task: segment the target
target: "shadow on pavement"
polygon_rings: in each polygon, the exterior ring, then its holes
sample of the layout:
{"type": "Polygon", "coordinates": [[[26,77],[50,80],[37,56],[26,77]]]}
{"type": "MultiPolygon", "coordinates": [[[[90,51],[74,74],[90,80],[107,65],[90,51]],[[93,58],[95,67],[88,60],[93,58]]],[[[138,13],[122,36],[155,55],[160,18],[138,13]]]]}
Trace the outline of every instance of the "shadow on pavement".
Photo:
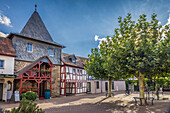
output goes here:
{"type": "Polygon", "coordinates": [[[138,106],[134,105],[134,102],[132,101],[127,104],[122,104],[122,101],[118,100],[119,101],[112,102],[108,102],[102,103],[104,102],[100,102],[97,104],[89,104],[73,105],[63,107],[55,108],[45,109],[46,113],[132,113],[130,112],[141,113],[151,112],[158,113],[168,113],[168,110],[170,103],[156,103],[152,106],[153,105],[143,106],[138,106]]]}

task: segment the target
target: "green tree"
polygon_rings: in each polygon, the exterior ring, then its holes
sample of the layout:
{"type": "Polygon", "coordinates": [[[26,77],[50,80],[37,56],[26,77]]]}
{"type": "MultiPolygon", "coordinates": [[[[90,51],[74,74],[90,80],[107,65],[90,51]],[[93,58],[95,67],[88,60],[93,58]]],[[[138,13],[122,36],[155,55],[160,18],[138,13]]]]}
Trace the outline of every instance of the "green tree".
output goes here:
{"type": "MultiPolygon", "coordinates": [[[[148,76],[154,73],[156,74],[159,73],[158,68],[162,68],[164,69],[168,67],[167,64],[168,57],[170,52],[163,50],[168,48],[166,46],[169,46],[169,43],[165,41],[169,40],[169,36],[167,36],[167,34],[169,29],[165,29],[168,31],[166,34],[166,39],[163,39],[162,33],[163,35],[164,30],[161,30],[163,26],[159,25],[158,26],[158,21],[156,18],[157,15],[155,14],[152,15],[151,20],[149,23],[147,20],[146,15],[140,15],[138,21],[136,22],[131,20],[131,16],[129,13],[128,15],[123,21],[121,17],[120,17],[118,23],[119,21],[119,24],[120,28],[116,29],[113,38],[116,38],[119,43],[118,51],[118,55],[120,59],[120,64],[123,64],[121,68],[126,72],[128,73],[132,73],[138,78],[139,84],[139,93],[141,98],[144,98],[144,82],[143,84],[144,77],[148,76]],[[159,57],[158,53],[162,54],[163,53],[162,57],[159,57]],[[165,47],[162,46],[165,42],[165,47]],[[160,62],[163,61],[162,63],[160,62]]],[[[144,106],[145,102],[143,99],[142,103],[144,106]]]]}
{"type": "MultiPolygon", "coordinates": [[[[126,78],[134,76],[138,78],[139,84],[139,95],[141,98],[145,98],[144,95],[144,82],[143,84],[144,77],[148,77],[152,74],[155,73],[155,75],[160,73],[159,68],[165,72],[165,70],[169,70],[169,39],[170,35],[169,28],[167,25],[164,30],[161,25],[158,25],[158,21],[156,18],[157,14],[153,14],[151,17],[151,21],[149,23],[147,20],[146,15],[140,15],[138,21],[136,22],[131,20],[131,14],[128,14],[123,20],[122,17],[118,17],[119,28],[115,29],[115,33],[114,33],[113,37],[107,37],[107,41],[103,41],[99,49],[92,49],[92,52],[90,56],[89,54],[90,61],[86,63],[86,69],[89,75],[97,76],[100,78],[110,77],[111,78],[126,78]],[[166,36],[167,37],[163,37],[163,32],[166,36]]],[[[142,100],[142,104],[144,105],[146,101],[142,100]]]]}
{"type": "Polygon", "coordinates": [[[101,53],[99,49],[96,48],[91,50],[91,55],[89,55],[90,59],[89,61],[86,61],[85,68],[88,74],[89,75],[90,75],[96,78],[97,79],[101,78],[102,79],[109,79],[109,97],[111,97],[111,85],[112,77],[109,75],[111,75],[106,68],[107,67],[109,66],[106,64],[106,59],[103,58],[103,54],[102,56],[101,53]]]}
{"type": "Polygon", "coordinates": [[[107,79],[109,80],[109,97],[111,97],[111,84],[113,79],[116,80],[120,79],[121,72],[120,67],[117,62],[118,62],[117,55],[116,57],[116,52],[114,52],[115,48],[114,50],[113,44],[114,42],[117,43],[116,41],[113,42],[110,37],[107,37],[107,42],[103,41],[102,42],[100,45],[100,48],[96,48],[91,50],[91,55],[89,55],[89,61],[86,61],[85,68],[88,74],[96,78],[107,79]]]}

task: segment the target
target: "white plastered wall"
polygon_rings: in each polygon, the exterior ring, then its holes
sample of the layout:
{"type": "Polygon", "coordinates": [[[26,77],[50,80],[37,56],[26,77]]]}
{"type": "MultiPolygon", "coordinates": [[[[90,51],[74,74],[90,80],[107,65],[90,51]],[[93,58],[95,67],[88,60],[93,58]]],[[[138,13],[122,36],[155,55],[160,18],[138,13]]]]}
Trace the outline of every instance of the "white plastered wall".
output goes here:
{"type": "Polygon", "coordinates": [[[114,81],[114,89],[117,91],[126,90],[126,88],[125,81],[114,81]]]}
{"type": "Polygon", "coordinates": [[[4,60],[4,68],[1,69],[0,67],[0,74],[13,74],[14,72],[14,57],[12,57],[0,55],[0,60],[4,60]]]}
{"type": "MultiPolygon", "coordinates": [[[[106,86],[105,85],[107,81],[108,89],[109,91],[109,81],[107,80],[101,80],[103,81],[99,80],[87,80],[89,81],[86,81],[91,83],[91,89],[90,93],[94,93],[92,94],[97,93],[101,93],[106,92],[106,88],[105,90],[106,86]],[[98,81],[99,83],[99,87],[97,90],[96,86],[96,82],[98,81]]],[[[114,82],[114,89],[112,89],[112,84],[111,87],[111,91],[118,91],[125,90],[126,89],[125,82],[126,81],[111,81],[114,82]]]]}

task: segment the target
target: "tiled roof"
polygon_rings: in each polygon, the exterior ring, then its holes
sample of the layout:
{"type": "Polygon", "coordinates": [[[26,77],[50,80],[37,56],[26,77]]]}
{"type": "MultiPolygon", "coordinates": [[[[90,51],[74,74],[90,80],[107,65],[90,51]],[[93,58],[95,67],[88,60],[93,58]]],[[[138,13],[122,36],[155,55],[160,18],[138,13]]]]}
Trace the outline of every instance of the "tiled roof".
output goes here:
{"type": "Polygon", "coordinates": [[[88,60],[88,58],[87,58],[76,56],[74,54],[72,55],[66,53],[62,53],[62,60],[65,64],[75,66],[84,68],[85,60],[88,60]],[[73,56],[77,57],[76,58],[76,63],[73,63],[71,59],[73,56]]]}
{"type": "Polygon", "coordinates": [[[33,37],[39,40],[47,41],[51,41],[52,42],[53,40],[50,35],[43,22],[37,11],[34,11],[34,12],[24,27],[21,31],[20,34],[27,35],[29,37],[33,37]]]}
{"type": "Polygon", "coordinates": [[[15,49],[13,47],[12,41],[10,39],[2,37],[0,37],[0,55],[4,55],[16,57],[15,49]]]}
{"type": "Polygon", "coordinates": [[[22,37],[32,39],[43,42],[46,42],[50,44],[59,46],[63,48],[64,48],[66,47],[62,45],[58,43],[57,43],[54,41],[53,40],[47,29],[42,20],[37,11],[34,11],[34,12],[31,17],[30,17],[28,21],[24,27],[21,31],[20,33],[12,33],[7,37],[11,37],[13,35],[21,36],[22,37]]]}
{"type": "Polygon", "coordinates": [[[8,38],[12,38],[13,36],[17,36],[25,38],[32,40],[33,40],[45,43],[52,45],[53,45],[64,48],[66,47],[62,45],[53,41],[49,41],[39,40],[38,38],[30,37],[27,36],[22,34],[23,35],[16,33],[10,33],[8,36],[8,38]]]}

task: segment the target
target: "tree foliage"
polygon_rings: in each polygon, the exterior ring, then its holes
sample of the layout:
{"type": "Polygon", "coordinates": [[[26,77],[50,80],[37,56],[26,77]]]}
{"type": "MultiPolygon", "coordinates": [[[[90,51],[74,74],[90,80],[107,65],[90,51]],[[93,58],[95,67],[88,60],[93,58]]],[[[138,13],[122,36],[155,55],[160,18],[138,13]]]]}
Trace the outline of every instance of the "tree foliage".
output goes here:
{"type": "Polygon", "coordinates": [[[89,54],[90,61],[86,63],[86,69],[88,73],[88,74],[92,75],[96,77],[97,76],[100,78],[110,77],[115,78],[126,78],[130,77],[135,76],[137,77],[139,81],[140,97],[144,98],[144,86],[143,81],[144,77],[149,77],[152,75],[156,76],[163,73],[169,73],[170,67],[170,40],[170,35],[169,26],[164,26],[158,25],[158,20],[156,19],[157,15],[153,14],[151,17],[151,21],[148,21],[146,15],[140,15],[138,20],[137,21],[132,21],[132,19],[131,14],[128,14],[123,20],[122,17],[118,17],[119,28],[116,28],[113,36],[111,37],[107,37],[107,40],[102,42],[99,49],[95,48],[94,51],[92,48],[92,52],[90,56],[89,54]]]}
{"type": "Polygon", "coordinates": [[[33,101],[30,101],[25,98],[23,98],[20,102],[20,104],[18,108],[14,108],[11,110],[6,110],[5,113],[42,113],[46,112],[44,111],[40,108],[39,109],[39,105],[38,107],[36,103],[33,103],[33,101]]]}

